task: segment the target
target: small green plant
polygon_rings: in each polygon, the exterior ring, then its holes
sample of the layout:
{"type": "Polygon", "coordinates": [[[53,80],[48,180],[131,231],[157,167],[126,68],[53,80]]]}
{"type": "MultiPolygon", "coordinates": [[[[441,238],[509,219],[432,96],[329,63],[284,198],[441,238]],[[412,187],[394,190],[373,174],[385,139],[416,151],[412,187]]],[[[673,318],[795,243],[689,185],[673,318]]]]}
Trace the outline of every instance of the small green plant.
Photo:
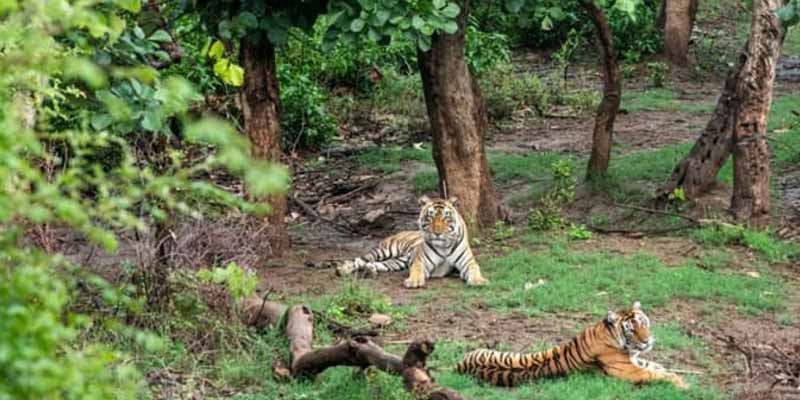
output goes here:
{"type": "Polygon", "coordinates": [[[679,212],[683,207],[687,200],[685,193],[685,190],[681,187],[676,187],[668,196],[668,202],[671,207],[679,212]]]}
{"type": "Polygon", "coordinates": [[[570,224],[568,232],[568,236],[570,240],[587,240],[591,238],[592,234],[584,224],[570,224]]]}
{"type": "Polygon", "coordinates": [[[494,226],[493,237],[494,240],[500,242],[510,239],[514,237],[516,232],[514,225],[508,224],[502,221],[497,221],[494,226]]]}
{"type": "Polygon", "coordinates": [[[772,236],[767,232],[748,229],[744,226],[720,223],[713,226],[706,227],[692,231],[691,236],[694,240],[704,244],[708,244],[716,246],[731,245],[740,245],[751,249],[761,254],[770,262],[786,262],[800,254],[800,248],[795,244],[783,241],[772,236]]]}
{"type": "Polygon", "coordinates": [[[560,72],[559,80],[561,89],[564,89],[566,84],[568,69],[574,54],[581,44],[582,38],[579,32],[575,29],[571,29],[567,34],[565,39],[562,43],[561,47],[551,55],[551,57],[558,67],[554,70],[560,72]]]}
{"type": "Polygon", "coordinates": [[[258,284],[258,279],[253,272],[244,269],[240,267],[235,263],[231,262],[224,268],[202,269],[197,272],[197,277],[202,282],[224,285],[234,300],[239,300],[248,296],[253,293],[258,284]]]}
{"type": "Polygon", "coordinates": [[[550,168],[553,179],[553,186],[541,197],[538,207],[531,211],[528,217],[529,226],[536,230],[549,230],[561,227],[566,223],[561,214],[563,207],[573,201],[575,197],[575,191],[576,181],[573,175],[572,164],[565,160],[559,160],[552,163],[550,168]]]}
{"type": "Polygon", "coordinates": [[[626,63],[621,66],[620,71],[621,69],[621,74],[624,79],[633,79],[636,75],[636,66],[631,64],[626,63]]]}
{"type": "Polygon", "coordinates": [[[652,86],[659,88],[665,87],[664,86],[668,69],[667,65],[662,62],[658,61],[656,62],[651,62],[647,64],[649,77],[652,86]]]}

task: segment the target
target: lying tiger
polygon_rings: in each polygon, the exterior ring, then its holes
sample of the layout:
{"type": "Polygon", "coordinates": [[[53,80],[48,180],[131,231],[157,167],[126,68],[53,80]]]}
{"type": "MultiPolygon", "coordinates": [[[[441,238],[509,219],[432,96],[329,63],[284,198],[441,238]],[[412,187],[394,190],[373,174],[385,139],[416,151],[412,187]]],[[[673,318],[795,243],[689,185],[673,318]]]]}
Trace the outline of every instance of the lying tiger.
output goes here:
{"type": "Polygon", "coordinates": [[[457,211],[458,203],[457,198],[441,199],[432,199],[424,196],[419,199],[421,207],[418,222],[420,230],[400,232],[383,240],[378,247],[361,257],[346,261],[337,267],[337,274],[367,274],[374,275],[381,272],[390,272],[410,269],[409,276],[403,284],[408,288],[422,288],[430,277],[443,277],[455,270],[468,285],[482,285],[488,282],[482,276],[478,265],[469,246],[467,228],[463,219],[457,211]]]}
{"type": "Polygon", "coordinates": [[[650,332],[650,320],[641,309],[639,302],[635,302],[632,308],[618,314],[612,311],[601,321],[592,327],[588,328],[570,341],[545,351],[526,354],[479,349],[468,353],[456,368],[460,373],[472,375],[482,380],[501,386],[510,386],[544,377],[565,375],[570,372],[596,366],[609,375],[633,382],[667,381],[680,388],[688,388],[680,376],[666,371],[659,364],[639,359],[639,354],[649,351],[652,347],[654,340],[650,332]]]}

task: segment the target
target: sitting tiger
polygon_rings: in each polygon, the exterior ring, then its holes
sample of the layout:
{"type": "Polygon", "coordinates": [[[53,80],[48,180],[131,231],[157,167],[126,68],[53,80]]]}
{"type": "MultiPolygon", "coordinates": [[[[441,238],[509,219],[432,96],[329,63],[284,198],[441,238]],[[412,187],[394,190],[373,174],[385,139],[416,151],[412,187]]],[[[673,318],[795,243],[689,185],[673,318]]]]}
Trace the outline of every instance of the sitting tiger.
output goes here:
{"type": "Polygon", "coordinates": [[[457,211],[458,203],[457,198],[441,199],[432,199],[424,196],[419,199],[421,207],[418,222],[420,230],[400,232],[383,240],[378,247],[361,257],[346,261],[337,267],[337,274],[365,273],[374,275],[380,272],[399,271],[409,269],[409,276],[404,283],[405,288],[419,288],[424,286],[428,278],[435,277],[443,277],[455,270],[468,285],[481,285],[488,283],[482,276],[478,265],[469,246],[467,228],[463,219],[457,211]]]}
{"type": "Polygon", "coordinates": [[[458,365],[457,370],[463,374],[469,374],[498,386],[512,386],[544,377],[565,375],[570,372],[596,366],[609,375],[633,382],[667,381],[680,388],[688,388],[680,376],[666,371],[660,364],[639,359],[639,354],[649,351],[652,347],[654,340],[650,332],[650,320],[641,309],[639,302],[635,302],[632,308],[619,313],[609,311],[605,318],[593,326],[586,329],[570,341],[545,351],[526,354],[480,349],[468,353],[458,365]]]}

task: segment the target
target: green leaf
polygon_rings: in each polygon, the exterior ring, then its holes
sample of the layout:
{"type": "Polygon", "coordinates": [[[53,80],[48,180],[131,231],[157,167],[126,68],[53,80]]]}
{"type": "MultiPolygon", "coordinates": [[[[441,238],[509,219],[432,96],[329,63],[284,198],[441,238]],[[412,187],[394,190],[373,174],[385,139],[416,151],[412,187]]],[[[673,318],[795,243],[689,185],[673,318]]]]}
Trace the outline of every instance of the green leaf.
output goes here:
{"type": "Polygon", "coordinates": [[[160,29],[156,31],[150,36],[149,40],[156,42],[171,42],[172,40],[171,36],[165,31],[160,29]]]}
{"type": "Polygon", "coordinates": [[[221,40],[216,40],[211,46],[208,52],[208,56],[213,59],[217,60],[221,59],[225,51],[225,47],[221,40]]]}
{"type": "Polygon", "coordinates": [[[137,13],[141,10],[141,4],[140,0],[115,0],[115,4],[121,8],[125,10],[130,12],[137,13]]]}
{"type": "Polygon", "coordinates": [[[103,113],[99,114],[94,114],[91,119],[91,125],[94,129],[98,130],[102,130],[108,127],[113,121],[112,117],[109,114],[103,113]]]}
{"type": "Polygon", "coordinates": [[[442,8],[445,7],[446,3],[446,0],[433,0],[433,5],[437,10],[442,8]]]}
{"type": "Polygon", "coordinates": [[[267,34],[269,39],[273,44],[277,45],[281,45],[285,44],[288,40],[289,34],[287,29],[281,26],[273,26],[268,29],[267,34]]]}
{"type": "Polygon", "coordinates": [[[377,42],[381,39],[381,35],[375,30],[371,28],[369,28],[368,33],[368,38],[373,41],[376,42],[377,42]]]}
{"type": "Polygon", "coordinates": [[[421,30],[425,25],[425,21],[418,15],[415,15],[412,19],[411,23],[413,27],[417,30],[421,30]]]}
{"type": "Polygon", "coordinates": [[[542,20],[541,25],[541,29],[545,31],[548,31],[552,29],[553,25],[553,23],[549,16],[545,16],[542,20]]]}
{"type": "Polygon", "coordinates": [[[364,20],[357,18],[352,21],[350,27],[351,31],[357,33],[364,29],[365,24],[364,20]]]}
{"type": "Polygon", "coordinates": [[[219,60],[215,63],[213,68],[214,74],[222,79],[227,84],[234,86],[241,86],[243,83],[244,71],[242,67],[232,63],[227,59],[224,58],[219,60]]]}
{"type": "Polygon", "coordinates": [[[419,35],[417,40],[419,49],[423,51],[423,52],[428,51],[430,50],[431,46],[431,36],[419,35]]]}
{"type": "Polygon", "coordinates": [[[388,21],[390,16],[391,16],[390,12],[386,10],[379,10],[375,15],[376,18],[378,22],[378,26],[382,26],[388,21]]]}
{"type": "Polygon", "coordinates": [[[144,117],[141,122],[142,128],[148,131],[156,132],[160,131],[163,126],[162,122],[161,117],[157,111],[153,110],[148,110],[150,111],[145,112],[144,117]]]}
{"type": "Polygon", "coordinates": [[[449,22],[445,23],[442,29],[445,32],[449,34],[455,34],[458,30],[458,24],[454,21],[447,21],[449,22]]]}
{"type": "Polygon", "coordinates": [[[449,3],[448,3],[446,7],[441,11],[443,16],[450,18],[455,18],[459,15],[461,11],[459,6],[455,3],[451,2],[449,3]]]}
{"type": "Polygon", "coordinates": [[[144,39],[145,38],[145,34],[143,30],[138,25],[134,27],[133,32],[136,38],[140,39],[144,39]]]}

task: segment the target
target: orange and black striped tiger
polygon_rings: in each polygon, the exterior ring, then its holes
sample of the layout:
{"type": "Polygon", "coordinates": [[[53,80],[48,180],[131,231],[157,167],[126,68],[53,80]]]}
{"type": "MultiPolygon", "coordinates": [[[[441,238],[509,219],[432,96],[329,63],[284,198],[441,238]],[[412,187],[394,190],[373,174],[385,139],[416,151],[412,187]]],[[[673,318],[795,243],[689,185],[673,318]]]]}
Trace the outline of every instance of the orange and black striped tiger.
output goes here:
{"type": "Polygon", "coordinates": [[[481,285],[487,283],[481,274],[480,268],[472,253],[469,243],[466,224],[457,210],[458,202],[456,198],[442,199],[431,199],[424,196],[419,200],[421,207],[418,222],[420,230],[400,232],[383,240],[378,247],[361,257],[343,263],[337,267],[337,274],[367,273],[372,274],[410,269],[409,276],[403,284],[408,288],[418,288],[424,286],[428,278],[435,277],[442,277],[455,270],[468,285],[481,285]]]}
{"type": "Polygon", "coordinates": [[[468,353],[456,368],[460,373],[472,375],[482,380],[501,386],[512,386],[544,377],[566,375],[570,372],[595,366],[603,370],[606,374],[626,380],[640,383],[659,380],[670,382],[680,388],[688,387],[680,376],[665,370],[659,364],[638,358],[639,354],[649,351],[652,347],[654,340],[650,332],[650,321],[646,314],[641,310],[640,303],[636,302],[631,309],[618,313],[610,311],[604,319],[593,326],[586,329],[570,341],[545,351],[527,354],[480,349],[468,353]]]}

